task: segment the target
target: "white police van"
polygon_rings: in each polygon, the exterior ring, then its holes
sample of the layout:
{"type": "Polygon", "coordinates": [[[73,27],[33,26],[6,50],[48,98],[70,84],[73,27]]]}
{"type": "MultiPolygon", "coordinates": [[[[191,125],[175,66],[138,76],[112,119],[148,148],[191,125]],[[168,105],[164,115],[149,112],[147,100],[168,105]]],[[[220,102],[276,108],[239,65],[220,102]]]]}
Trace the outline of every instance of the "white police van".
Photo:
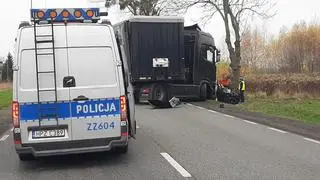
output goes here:
{"type": "Polygon", "coordinates": [[[116,39],[111,24],[97,23],[99,19],[99,9],[93,8],[86,9],[31,9],[32,24],[23,23],[19,28],[15,48],[15,55],[12,110],[14,131],[13,131],[16,150],[21,160],[27,160],[34,157],[92,152],[115,150],[122,153],[127,152],[129,137],[134,137],[136,132],[136,124],[134,116],[134,104],[131,85],[127,80],[128,76],[123,65],[116,39]]]}

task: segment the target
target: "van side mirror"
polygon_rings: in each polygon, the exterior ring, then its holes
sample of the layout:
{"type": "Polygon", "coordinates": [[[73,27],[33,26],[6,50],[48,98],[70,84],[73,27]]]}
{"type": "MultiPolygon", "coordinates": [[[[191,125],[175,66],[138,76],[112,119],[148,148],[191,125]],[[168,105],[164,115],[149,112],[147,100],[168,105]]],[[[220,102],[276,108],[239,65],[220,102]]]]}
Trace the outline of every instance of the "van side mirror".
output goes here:
{"type": "Polygon", "coordinates": [[[220,50],[216,49],[216,62],[215,60],[216,64],[218,61],[219,63],[221,59],[220,50]]]}

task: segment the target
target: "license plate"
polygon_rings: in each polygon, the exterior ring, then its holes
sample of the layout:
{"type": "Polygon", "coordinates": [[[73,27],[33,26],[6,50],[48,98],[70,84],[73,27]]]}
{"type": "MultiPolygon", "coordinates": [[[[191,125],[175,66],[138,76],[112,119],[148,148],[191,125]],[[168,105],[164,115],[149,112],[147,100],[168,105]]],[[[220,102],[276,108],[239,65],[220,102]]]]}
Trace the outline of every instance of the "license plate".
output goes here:
{"type": "Polygon", "coordinates": [[[46,138],[61,137],[65,137],[65,129],[54,129],[52,130],[41,130],[33,131],[32,134],[32,138],[46,138]]]}

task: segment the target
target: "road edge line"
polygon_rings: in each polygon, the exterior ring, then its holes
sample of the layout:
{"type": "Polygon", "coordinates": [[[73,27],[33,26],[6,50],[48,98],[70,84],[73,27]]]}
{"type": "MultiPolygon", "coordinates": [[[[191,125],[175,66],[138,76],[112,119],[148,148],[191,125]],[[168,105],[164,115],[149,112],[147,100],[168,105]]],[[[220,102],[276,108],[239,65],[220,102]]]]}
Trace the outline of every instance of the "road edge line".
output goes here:
{"type": "Polygon", "coordinates": [[[165,152],[161,152],[163,153],[160,153],[162,157],[166,159],[172,167],[174,167],[182,176],[186,178],[190,178],[192,177],[190,173],[185,169],[175,160],[167,153],[165,152]]]}
{"type": "MultiPolygon", "coordinates": [[[[242,120],[245,122],[251,124],[257,125],[258,123],[246,120],[242,120]]],[[[267,125],[266,127],[268,127],[267,125]]]]}
{"type": "Polygon", "coordinates": [[[320,141],[319,141],[309,138],[304,137],[303,139],[307,141],[312,142],[318,144],[320,144],[320,141]]]}
{"type": "Polygon", "coordinates": [[[202,110],[207,109],[200,106],[194,106],[197,108],[202,110]]]}
{"type": "MultiPolygon", "coordinates": [[[[256,125],[260,125],[266,127],[267,127],[267,129],[273,130],[284,134],[287,133],[293,134],[301,137],[305,140],[311,142],[318,144],[320,144],[320,141],[313,139],[307,137],[301,134],[288,131],[285,131],[280,129],[274,128],[271,126],[254,122],[252,121],[246,120],[242,118],[238,118],[245,122],[251,124],[256,125]]],[[[209,110],[207,111],[209,112],[223,115],[224,116],[236,119],[237,117],[226,114],[216,111],[213,110],[208,108],[201,107],[201,109],[209,110]]],[[[192,106],[197,108],[201,106],[197,106],[190,103],[187,103],[187,105],[192,106]]]]}
{"type": "Polygon", "coordinates": [[[227,114],[222,114],[226,117],[232,118],[236,118],[235,117],[227,114]]]}
{"type": "Polygon", "coordinates": [[[278,132],[283,133],[289,133],[287,132],[276,128],[270,127],[268,127],[268,129],[278,132]]]}
{"type": "Polygon", "coordinates": [[[209,112],[214,113],[219,113],[213,110],[208,109],[209,112]]]}

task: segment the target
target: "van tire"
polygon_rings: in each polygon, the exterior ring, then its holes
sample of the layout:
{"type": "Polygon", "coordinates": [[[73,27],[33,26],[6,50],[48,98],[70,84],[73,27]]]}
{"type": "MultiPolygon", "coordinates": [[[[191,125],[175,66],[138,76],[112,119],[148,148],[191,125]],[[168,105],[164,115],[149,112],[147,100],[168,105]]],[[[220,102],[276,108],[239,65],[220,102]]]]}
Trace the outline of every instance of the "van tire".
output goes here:
{"type": "Polygon", "coordinates": [[[114,148],[114,152],[118,154],[126,154],[128,151],[128,144],[124,146],[116,147],[114,148]]]}
{"type": "Polygon", "coordinates": [[[206,83],[203,83],[200,87],[200,99],[201,101],[205,101],[207,99],[208,95],[207,94],[208,91],[207,88],[208,90],[207,86],[208,87],[206,83]]]}
{"type": "Polygon", "coordinates": [[[18,155],[21,162],[22,161],[28,161],[35,160],[35,157],[31,154],[20,154],[18,155]]]}

